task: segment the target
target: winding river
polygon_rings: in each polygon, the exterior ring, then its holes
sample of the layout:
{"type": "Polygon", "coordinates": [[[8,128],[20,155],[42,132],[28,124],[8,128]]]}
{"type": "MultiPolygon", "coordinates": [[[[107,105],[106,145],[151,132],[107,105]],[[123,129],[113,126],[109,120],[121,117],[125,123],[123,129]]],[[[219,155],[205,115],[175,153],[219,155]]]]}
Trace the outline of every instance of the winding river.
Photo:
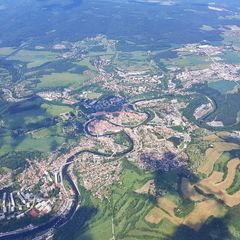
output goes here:
{"type": "MultiPolygon", "coordinates": [[[[76,153],[67,159],[65,164],[62,169],[63,180],[66,180],[74,193],[74,196],[71,207],[69,211],[66,215],[62,216],[56,216],[50,219],[49,221],[38,226],[32,226],[32,227],[9,232],[0,234],[0,240],[14,240],[25,237],[32,237],[43,232],[48,231],[52,229],[53,231],[67,223],[74,215],[78,207],[79,201],[81,197],[76,186],[68,172],[69,167],[74,161],[76,156],[85,153],[90,153],[96,155],[107,157],[120,157],[125,155],[132,151],[134,147],[134,143],[130,136],[125,132],[126,135],[131,145],[125,150],[121,152],[118,152],[114,154],[108,154],[100,153],[95,151],[87,150],[82,150],[76,153]]],[[[133,128],[146,123],[150,121],[152,117],[149,111],[146,110],[142,111],[136,106],[135,111],[147,114],[146,115],[146,119],[141,123],[135,126],[124,126],[126,127],[133,128]]],[[[92,121],[97,120],[94,118],[86,122],[84,126],[84,130],[85,134],[94,137],[98,136],[89,131],[88,127],[92,121]]],[[[116,133],[107,133],[100,136],[108,136],[118,134],[116,133]]],[[[135,102],[145,101],[147,100],[139,100],[135,102]]],[[[109,122],[112,124],[117,126],[119,125],[109,122]]],[[[133,104],[136,102],[131,103],[133,104]]]]}
{"type": "MultiPolygon", "coordinates": [[[[89,150],[82,150],[73,155],[66,160],[66,164],[63,166],[62,171],[63,179],[66,180],[74,193],[74,196],[71,207],[69,211],[66,215],[62,216],[57,216],[51,219],[47,222],[43,224],[38,226],[34,226],[30,228],[21,229],[14,231],[0,234],[0,240],[14,240],[25,237],[33,236],[45,231],[54,230],[62,226],[68,222],[74,215],[78,207],[80,196],[77,188],[71,177],[68,172],[69,167],[74,161],[75,157],[81,154],[86,153],[90,153],[96,155],[107,157],[113,156],[116,157],[120,157],[125,155],[133,150],[134,146],[134,142],[127,133],[125,133],[131,145],[125,150],[121,152],[118,152],[114,154],[107,154],[89,150]]],[[[84,129],[86,134],[96,138],[96,135],[92,134],[88,129],[89,124],[96,119],[92,119],[85,124],[84,129]]],[[[106,136],[118,134],[116,133],[109,134],[105,134],[101,136],[106,136]]],[[[149,114],[147,114],[147,118],[145,121],[149,120],[150,118],[149,114]]]]}

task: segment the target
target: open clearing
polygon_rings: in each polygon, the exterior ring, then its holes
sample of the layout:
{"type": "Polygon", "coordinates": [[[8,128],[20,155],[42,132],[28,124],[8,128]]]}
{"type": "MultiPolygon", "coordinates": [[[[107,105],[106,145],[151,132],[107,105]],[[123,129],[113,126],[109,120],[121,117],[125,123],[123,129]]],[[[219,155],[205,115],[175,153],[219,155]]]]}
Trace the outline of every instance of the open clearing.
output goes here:
{"type": "Polygon", "coordinates": [[[203,138],[204,141],[216,142],[220,142],[224,140],[221,140],[220,136],[219,138],[218,135],[216,133],[215,134],[211,134],[204,137],[203,138]]]}
{"type": "Polygon", "coordinates": [[[44,104],[41,105],[42,108],[46,110],[47,113],[53,116],[58,116],[64,113],[67,113],[73,111],[73,108],[69,107],[70,106],[61,105],[57,105],[44,103],[44,104]]]}

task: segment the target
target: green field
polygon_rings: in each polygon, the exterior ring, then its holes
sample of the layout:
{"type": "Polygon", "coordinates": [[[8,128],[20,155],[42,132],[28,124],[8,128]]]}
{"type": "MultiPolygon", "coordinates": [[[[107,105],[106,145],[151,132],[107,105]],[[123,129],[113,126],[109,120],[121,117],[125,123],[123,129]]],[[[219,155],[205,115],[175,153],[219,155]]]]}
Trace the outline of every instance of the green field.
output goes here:
{"type": "Polygon", "coordinates": [[[37,89],[54,88],[64,88],[72,86],[73,87],[81,87],[83,83],[90,79],[89,78],[87,75],[80,74],[76,74],[65,72],[67,73],[53,73],[49,75],[43,75],[40,79],[40,83],[37,84],[37,89]]]}
{"type": "Polygon", "coordinates": [[[5,57],[14,52],[16,49],[9,47],[3,47],[5,48],[0,48],[0,56],[1,56],[5,57]]]}
{"type": "MultiPolygon", "coordinates": [[[[81,206],[97,209],[96,213],[83,228],[78,230],[78,237],[68,230],[72,226],[65,226],[61,232],[61,234],[64,229],[65,235],[56,234],[56,239],[64,239],[64,237],[68,235],[72,239],[79,239],[77,240],[86,239],[110,239],[112,236],[112,219],[113,219],[115,235],[117,239],[130,239],[137,236],[141,231],[141,233],[145,232],[146,236],[158,237],[162,235],[160,226],[156,228],[156,232],[151,232],[150,226],[144,221],[144,217],[152,206],[151,202],[147,196],[135,193],[134,190],[140,187],[153,176],[149,173],[147,174],[137,168],[126,160],[123,161],[125,166],[122,174],[120,183],[114,185],[111,189],[111,196],[107,199],[103,200],[102,202],[88,195],[91,201],[87,201],[83,200],[84,204],[81,206]],[[149,232],[146,232],[145,228],[149,228],[149,232]]],[[[78,227],[77,225],[75,231],[78,227]]]]}
{"type": "Polygon", "coordinates": [[[37,150],[39,151],[48,153],[53,151],[56,150],[57,146],[59,146],[65,142],[65,138],[60,136],[50,135],[51,133],[50,131],[50,134],[46,134],[45,136],[40,132],[41,135],[36,137],[25,137],[23,141],[17,146],[16,150],[19,151],[32,151],[37,150]]]}
{"type": "Polygon", "coordinates": [[[231,195],[235,193],[240,190],[240,170],[238,166],[236,173],[234,180],[234,181],[231,187],[227,189],[227,193],[231,195]]]}
{"type": "Polygon", "coordinates": [[[128,69],[128,71],[155,71],[157,67],[155,62],[150,60],[152,59],[151,58],[149,54],[143,51],[134,51],[130,52],[117,52],[117,53],[114,58],[113,65],[118,68],[128,69]]]}
{"type": "Polygon", "coordinates": [[[18,51],[16,53],[8,58],[10,60],[16,60],[24,62],[26,62],[29,69],[30,68],[37,67],[42,65],[45,63],[57,60],[58,54],[57,54],[53,52],[46,51],[30,50],[24,50],[26,49],[18,51]]]}
{"type": "Polygon", "coordinates": [[[229,64],[240,64],[240,54],[237,52],[226,52],[222,55],[219,56],[225,61],[223,62],[225,62],[229,64]]]}
{"type": "MultiPolygon", "coordinates": [[[[147,173],[139,169],[125,159],[123,161],[124,169],[119,183],[115,184],[111,187],[111,192],[110,196],[102,201],[100,201],[94,198],[87,192],[81,188],[83,193],[82,206],[83,208],[94,209],[97,211],[81,225],[79,224],[73,225],[74,220],[66,225],[56,234],[55,239],[59,240],[63,239],[67,236],[73,240],[92,239],[90,240],[107,239],[111,239],[113,236],[113,230],[115,238],[120,240],[131,239],[145,239],[162,240],[171,239],[170,237],[174,235],[178,228],[168,220],[166,218],[158,224],[151,224],[145,221],[145,217],[149,212],[157,203],[154,198],[147,194],[137,194],[134,190],[138,189],[151,179],[154,179],[159,192],[165,193],[164,196],[171,201],[177,204],[178,208],[175,209],[178,216],[183,218],[193,211],[194,207],[194,203],[190,201],[184,200],[178,192],[177,183],[180,180],[178,174],[174,173],[159,173],[157,174],[147,173]]],[[[79,219],[79,223],[83,223],[83,219],[79,219]]],[[[187,228],[190,232],[192,231],[187,228]]]]}
{"type": "Polygon", "coordinates": [[[2,138],[0,144],[0,156],[10,153],[13,151],[39,151],[45,153],[49,153],[65,142],[66,142],[66,136],[63,135],[60,128],[56,127],[53,127],[49,128],[44,128],[40,130],[36,131],[31,134],[29,134],[22,136],[11,136],[10,134],[3,137],[2,138]]]}
{"type": "Polygon", "coordinates": [[[227,94],[227,92],[232,90],[235,86],[236,86],[238,85],[234,82],[233,81],[221,80],[222,81],[210,82],[208,85],[208,86],[217,90],[222,94],[227,94]]]}
{"type": "Polygon", "coordinates": [[[230,153],[226,152],[224,152],[217,161],[214,166],[214,171],[226,172],[227,174],[227,162],[231,160],[231,158],[232,158],[230,153]]]}
{"type": "Polygon", "coordinates": [[[80,61],[75,63],[78,65],[87,67],[89,70],[93,71],[97,71],[96,67],[92,65],[90,61],[90,57],[87,57],[83,59],[80,61]]]}
{"type": "Polygon", "coordinates": [[[62,105],[57,105],[45,103],[41,105],[42,108],[46,110],[47,113],[53,116],[58,116],[63,113],[67,113],[73,111],[74,109],[68,106],[62,105]]]}
{"type": "Polygon", "coordinates": [[[178,58],[162,60],[162,63],[167,66],[178,67],[182,68],[186,67],[190,67],[198,69],[202,69],[208,67],[209,63],[210,63],[208,58],[205,56],[198,56],[192,55],[184,54],[180,56],[178,56],[178,58]]]}
{"type": "MultiPolygon", "coordinates": [[[[47,154],[55,150],[64,143],[70,143],[72,138],[71,136],[64,134],[63,129],[62,120],[58,117],[62,113],[71,112],[74,108],[61,104],[46,102],[39,98],[35,98],[17,103],[11,103],[1,111],[2,123],[3,128],[1,129],[0,148],[0,157],[11,154],[13,152],[33,152],[38,151],[47,154]]],[[[78,117],[78,121],[82,120],[78,117]]]]}

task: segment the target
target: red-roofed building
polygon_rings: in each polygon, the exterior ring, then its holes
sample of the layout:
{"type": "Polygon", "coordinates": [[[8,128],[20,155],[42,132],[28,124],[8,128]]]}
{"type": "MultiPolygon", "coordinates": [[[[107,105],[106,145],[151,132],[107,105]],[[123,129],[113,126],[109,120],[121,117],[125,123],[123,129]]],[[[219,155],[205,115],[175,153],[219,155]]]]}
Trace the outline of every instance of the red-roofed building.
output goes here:
{"type": "Polygon", "coordinates": [[[32,209],[29,213],[31,217],[38,217],[39,216],[39,212],[35,209],[32,209]]]}

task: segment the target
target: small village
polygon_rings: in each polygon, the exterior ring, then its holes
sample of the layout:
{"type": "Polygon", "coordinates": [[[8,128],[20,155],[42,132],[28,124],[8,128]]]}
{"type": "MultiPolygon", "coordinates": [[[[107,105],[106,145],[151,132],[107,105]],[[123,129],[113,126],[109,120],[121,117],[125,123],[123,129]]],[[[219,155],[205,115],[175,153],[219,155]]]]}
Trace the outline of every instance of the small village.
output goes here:
{"type": "Polygon", "coordinates": [[[184,47],[176,50],[180,56],[189,55],[203,56],[207,65],[203,69],[187,68],[181,72],[176,75],[176,78],[182,82],[185,88],[188,88],[195,84],[199,83],[203,83],[207,81],[211,81],[210,82],[219,80],[236,81],[240,76],[239,74],[240,70],[240,64],[233,64],[225,63],[220,56],[228,51],[234,51],[231,46],[214,46],[206,44],[189,44],[184,47]]]}

